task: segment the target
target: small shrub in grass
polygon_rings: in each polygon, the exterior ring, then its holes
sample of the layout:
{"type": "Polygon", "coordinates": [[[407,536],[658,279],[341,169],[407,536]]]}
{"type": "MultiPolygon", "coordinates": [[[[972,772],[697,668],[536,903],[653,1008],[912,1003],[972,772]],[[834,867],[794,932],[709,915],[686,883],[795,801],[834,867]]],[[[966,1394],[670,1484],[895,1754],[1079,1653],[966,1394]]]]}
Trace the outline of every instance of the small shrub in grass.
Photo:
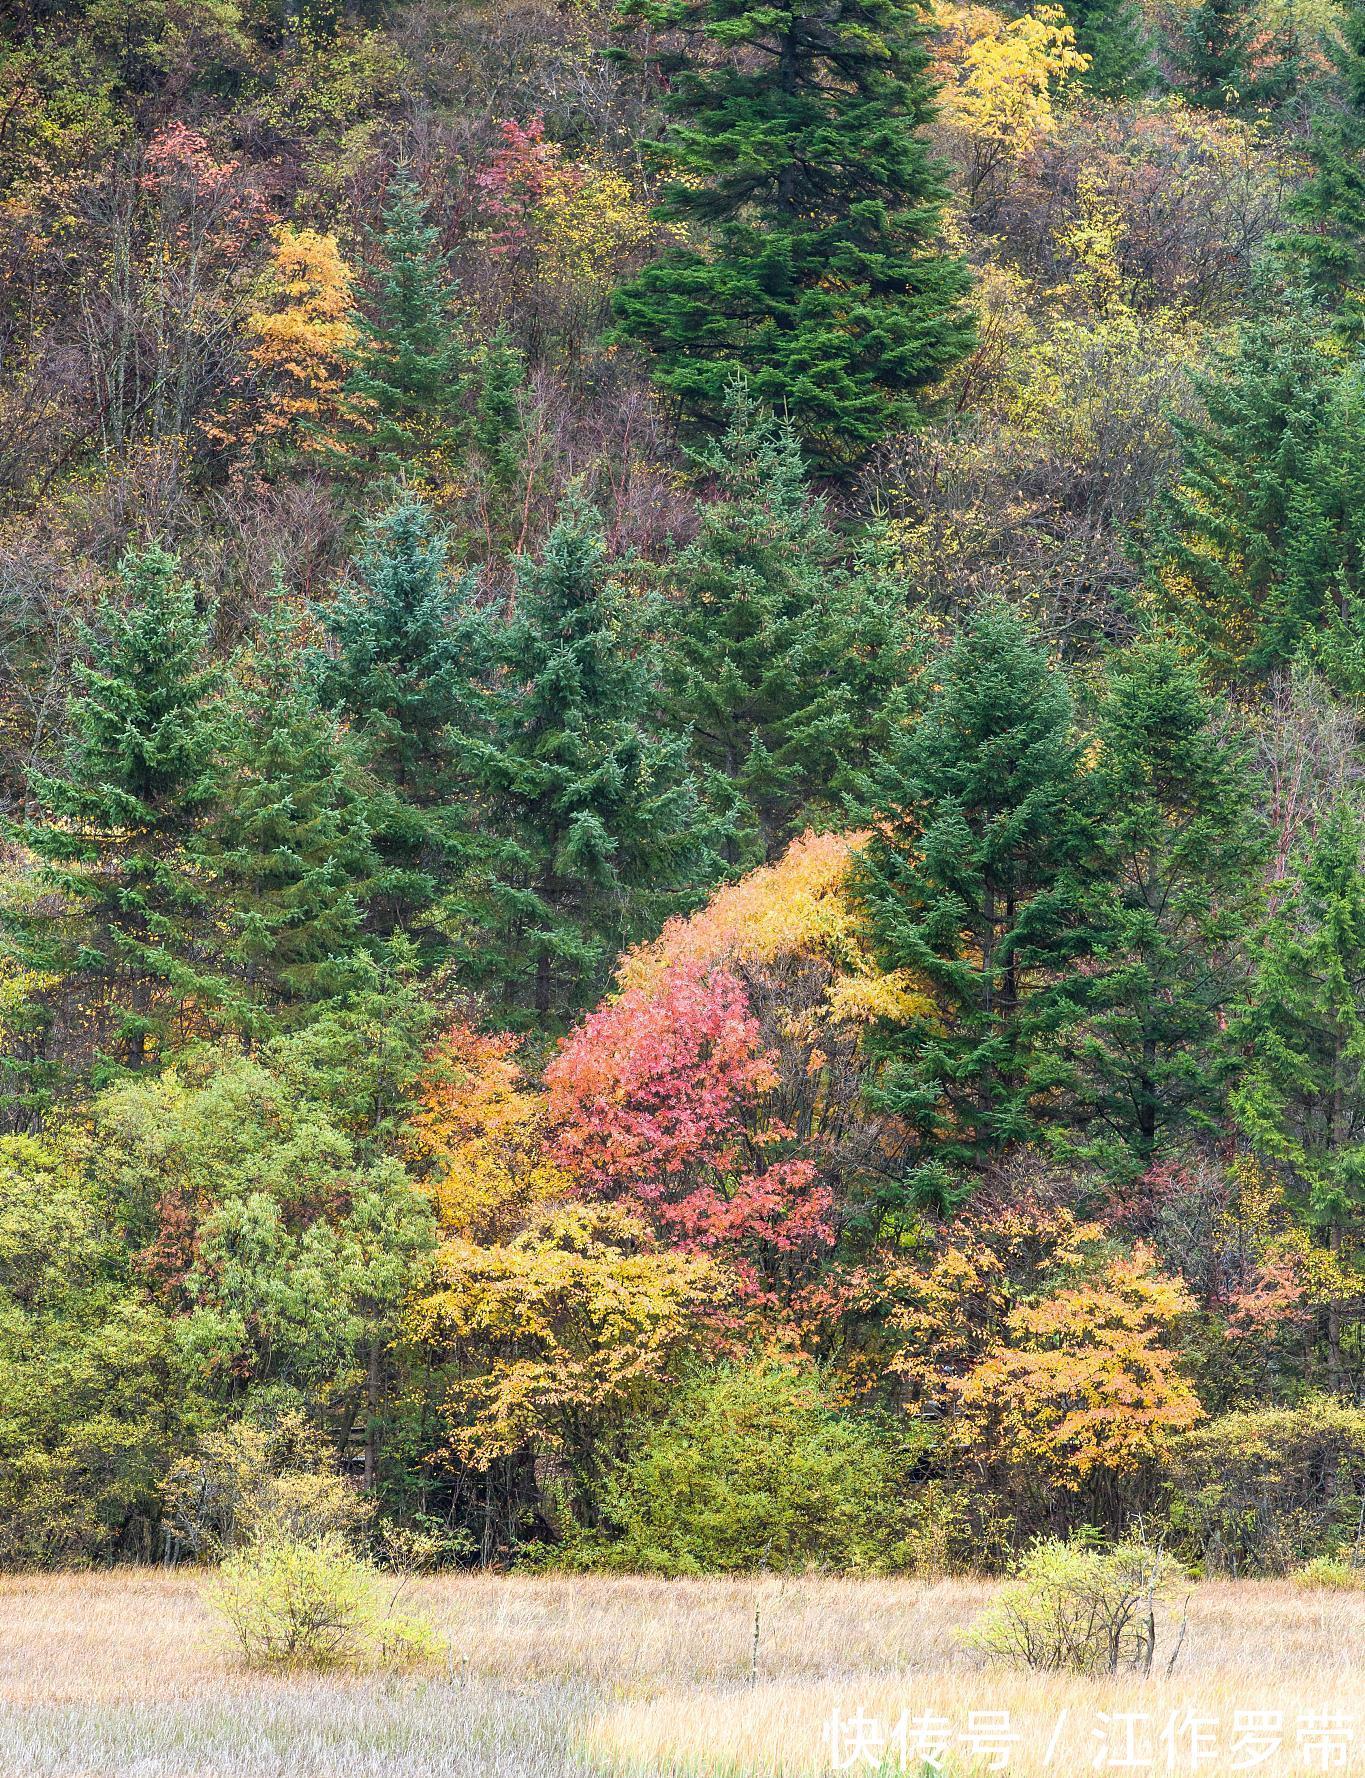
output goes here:
{"type": "Polygon", "coordinates": [[[968,1645],[996,1660],[1034,1670],[1114,1674],[1126,1668],[1150,1672],[1156,1649],[1158,1612],[1180,1571],[1160,1549],[1133,1540],[1105,1548],[1086,1540],[1039,1540],[1016,1564],[1014,1575],[964,1637],[968,1645]]]}
{"type": "Polygon", "coordinates": [[[1293,1579],[1298,1586],[1308,1590],[1355,1591],[1365,1589],[1365,1568],[1339,1556],[1323,1555],[1311,1560],[1295,1572],[1293,1579]]]}
{"type": "Polygon", "coordinates": [[[239,1549],[225,1560],[211,1584],[211,1597],[231,1627],[246,1662],[253,1667],[300,1666],[319,1668],[368,1665],[417,1665],[438,1653],[438,1640],[432,1627],[420,1618],[396,1612],[397,1590],[391,1580],[360,1557],[335,1533],[311,1539],[268,1538],[239,1549]]]}

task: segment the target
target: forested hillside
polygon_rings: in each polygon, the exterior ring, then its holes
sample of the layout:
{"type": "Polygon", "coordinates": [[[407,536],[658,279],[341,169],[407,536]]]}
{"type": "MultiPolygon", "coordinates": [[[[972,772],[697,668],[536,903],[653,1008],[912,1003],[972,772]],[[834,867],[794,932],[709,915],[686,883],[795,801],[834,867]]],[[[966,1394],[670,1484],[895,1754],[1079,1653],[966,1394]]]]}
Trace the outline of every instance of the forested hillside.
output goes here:
{"type": "Polygon", "coordinates": [[[218,1555],[268,1518],[422,1561],[658,1570],[1003,1568],[1037,1536],[1146,1534],[1206,1572],[1274,1573],[1365,1548],[1365,0],[1073,0],[1063,5],[829,0],[8,0],[0,45],[0,1567],[218,1555]]]}

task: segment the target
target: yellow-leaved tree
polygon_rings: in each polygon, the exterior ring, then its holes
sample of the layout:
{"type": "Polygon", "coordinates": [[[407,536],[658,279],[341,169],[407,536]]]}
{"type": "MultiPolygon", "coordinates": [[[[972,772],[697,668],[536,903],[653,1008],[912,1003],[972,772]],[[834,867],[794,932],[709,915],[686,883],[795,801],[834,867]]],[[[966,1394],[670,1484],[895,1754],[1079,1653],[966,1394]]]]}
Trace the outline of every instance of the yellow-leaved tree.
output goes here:
{"type": "Polygon", "coordinates": [[[938,7],[936,71],[943,84],[939,113],[963,172],[968,206],[975,209],[986,197],[996,196],[1010,163],[1017,163],[1057,126],[1057,100],[1071,79],[1089,66],[1089,57],[1076,49],[1074,32],[1061,6],[1041,5],[1016,17],[980,4],[938,7]]]}
{"type": "Polygon", "coordinates": [[[346,353],[355,338],[351,317],[354,276],[333,235],[285,224],[277,233],[272,256],[259,293],[259,306],[248,315],[245,328],[253,341],[249,357],[264,389],[264,398],[256,435],[272,438],[292,430],[294,444],[309,449],[309,430],[321,434],[337,413],[346,353]]]}

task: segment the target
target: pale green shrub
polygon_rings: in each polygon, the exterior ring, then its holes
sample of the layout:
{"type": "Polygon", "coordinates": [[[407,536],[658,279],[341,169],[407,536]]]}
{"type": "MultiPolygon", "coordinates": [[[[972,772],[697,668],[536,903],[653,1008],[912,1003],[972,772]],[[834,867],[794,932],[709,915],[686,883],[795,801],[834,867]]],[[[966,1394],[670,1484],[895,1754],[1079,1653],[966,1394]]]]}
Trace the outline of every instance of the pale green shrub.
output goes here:
{"type": "Polygon", "coordinates": [[[1084,1540],[1049,1539],[1037,1542],[1016,1564],[1014,1575],[963,1638],[970,1646],[998,1661],[1035,1670],[1114,1674],[1124,1668],[1150,1672],[1156,1648],[1158,1610],[1180,1571],[1160,1550],[1134,1540],[1105,1548],[1084,1540]]]}
{"type": "Polygon", "coordinates": [[[1365,1568],[1338,1556],[1323,1555],[1313,1559],[1296,1571],[1292,1577],[1296,1585],[1311,1590],[1353,1591],[1365,1589],[1365,1568]]]}
{"type": "Polygon", "coordinates": [[[328,1667],[384,1664],[415,1665],[436,1655],[439,1645],[435,1632],[425,1620],[395,1611],[398,1587],[353,1551],[339,1534],[329,1533],[311,1540],[281,1537],[263,1539],[236,1551],[224,1561],[209,1588],[210,1598],[230,1624],[247,1665],[328,1667]]]}

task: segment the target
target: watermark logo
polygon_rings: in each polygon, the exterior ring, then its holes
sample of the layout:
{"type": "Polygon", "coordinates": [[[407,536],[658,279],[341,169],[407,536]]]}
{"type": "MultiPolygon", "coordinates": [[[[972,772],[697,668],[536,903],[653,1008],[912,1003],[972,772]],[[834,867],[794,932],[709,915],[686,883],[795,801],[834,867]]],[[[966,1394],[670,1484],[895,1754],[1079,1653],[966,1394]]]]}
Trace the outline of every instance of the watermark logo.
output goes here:
{"type": "Polygon", "coordinates": [[[1289,1714],[1279,1710],[1235,1709],[1226,1719],[1179,1707],[1165,1712],[1073,1712],[1067,1707],[1049,1718],[1016,1719],[1005,1709],[976,1709],[957,1719],[932,1706],[903,1709],[893,1722],[860,1708],[834,1710],[824,1728],[829,1769],[836,1773],[947,1772],[951,1761],[980,1772],[1004,1772],[1025,1755],[1032,1766],[1071,1772],[1082,1770],[1179,1774],[1207,1771],[1217,1763],[1230,1772],[1344,1772],[1351,1769],[1358,1724],[1355,1713],[1330,1709],[1289,1714]]]}

